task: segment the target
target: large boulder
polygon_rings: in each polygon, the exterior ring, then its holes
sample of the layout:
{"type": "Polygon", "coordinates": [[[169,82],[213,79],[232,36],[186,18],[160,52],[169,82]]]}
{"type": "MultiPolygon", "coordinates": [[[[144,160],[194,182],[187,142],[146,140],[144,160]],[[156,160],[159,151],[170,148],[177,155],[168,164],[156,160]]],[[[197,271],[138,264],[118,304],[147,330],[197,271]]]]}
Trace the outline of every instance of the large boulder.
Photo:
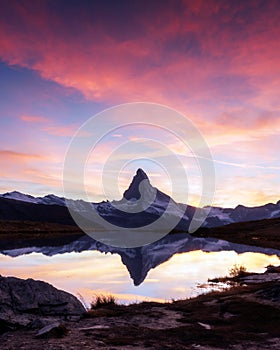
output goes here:
{"type": "Polygon", "coordinates": [[[84,307],[76,297],[64,291],[60,290],[45,282],[31,279],[26,280],[13,277],[4,277],[0,276],[0,324],[2,329],[11,328],[14,326],[26,326],[33,322],[40,317],[57,316],[61,316],[65,318],[73,316],[81,316],[85,311],[84,307]]]}

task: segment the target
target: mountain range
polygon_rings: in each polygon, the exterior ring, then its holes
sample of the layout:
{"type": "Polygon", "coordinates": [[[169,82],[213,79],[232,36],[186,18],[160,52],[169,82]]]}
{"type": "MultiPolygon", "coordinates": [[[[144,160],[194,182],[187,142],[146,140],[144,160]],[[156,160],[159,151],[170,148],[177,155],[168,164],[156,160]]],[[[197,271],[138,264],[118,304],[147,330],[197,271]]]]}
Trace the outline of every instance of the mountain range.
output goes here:
{"type": "MultiPolygon", "coordinates": [[[[203,208],[196,208],[190,205],[175,202],[172,198],[152,185],[147,175],[142,169],[138,169],[128,188],[124,193],[122,199],[118,201],[105,201],[98,203],[89,203],[95,208],[99,215],[111,223],[122,227],[131,228],[135,228],[149,224],[161,217],[163,213],[167,211],[168,217],[181,217],[180,221],[175,228],[176,231],[183,231],[187,232],[192,218],[196,210],[202,212],[211,209],[203,225],[210,228],[237,222],[276,218],[280,217],[280,200],[276,204],[270,203],[265,205],[253,207],[248,207],[240,205],[234,208],[211,207],[203,208]]],[[[66,205],[66,199],[52,194],[42,197],[35,197],[15,191],[0,195],[0,220],[24,220],[75,225],[66,205]]],[[[85,202],[81,200],[73,201],[78,208],[82,206],[85,202]]]]}

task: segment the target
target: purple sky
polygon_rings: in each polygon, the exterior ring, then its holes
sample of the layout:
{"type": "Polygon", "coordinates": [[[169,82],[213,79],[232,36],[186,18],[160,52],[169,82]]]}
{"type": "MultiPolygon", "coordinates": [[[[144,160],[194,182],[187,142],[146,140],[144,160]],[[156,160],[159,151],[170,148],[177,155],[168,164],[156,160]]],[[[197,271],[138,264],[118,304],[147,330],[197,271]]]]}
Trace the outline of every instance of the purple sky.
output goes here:
{"type": "MultiPolygon", "coordinates": [[[[0,192],[17,190],[35,195],[44,195],[48,193],[63,194],[62,177],[64,156],[73,133],[90,117],[106,108],[122,103],[144,101],[167,105],[186,115],[203,134],[212,153],[216,170],[216,184],[215,205],[234,206],[240,203],[247,205],[255,205],[280,200],[280,136],[280,98],[280,43],[280,1],[217,1],[87,1],[10,1],[0,0],[0,184],[0,192]]],[[[98,149],[98,156],[92,158],[93,165],[87,177],[93,200],[99,201],[105,197],[102,189],[101,176],[104,160],[113,148],[123,140],[139,140],[139,136],[153,133],[147,126],[133,130],[129,130],[109,136],[98,149]]],[[[141,166],[150,174],[152,183],[163,190],[170,191],[168,176],[152,162],[138,160],[125,168],[119,178],[120,193],[127,186],[135,170],[141,166]]],[[[198,193],[192,168],[184,156],[185,149],[179,142],[162,134],[161,141],[179,156],[193,180],[193,186],[190,190],[190,201],[196,204],[198,193]]],[[[174,193],[175,200],[184,201],[184,194],[174,193]]],[[[135,159],[140,158],[141,154],[135,153],[135,159]]]]}

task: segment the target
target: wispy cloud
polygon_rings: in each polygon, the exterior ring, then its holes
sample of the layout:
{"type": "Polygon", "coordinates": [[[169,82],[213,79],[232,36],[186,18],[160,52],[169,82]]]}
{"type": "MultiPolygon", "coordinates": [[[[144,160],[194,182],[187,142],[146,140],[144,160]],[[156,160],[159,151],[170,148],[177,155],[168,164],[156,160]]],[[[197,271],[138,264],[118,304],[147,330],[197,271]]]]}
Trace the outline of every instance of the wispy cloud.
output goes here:
{"type": "Polygon", "coordinates": [[[30,154],[18,152],[10,150],[0,150],[0,161],[3,163],[7,161],[10,161],[11,159],[16,160],[21,162],[25,162],[31,160],[41,160],[45,159],[45,157],[41,155],[35,154],[30,154]]]}
{"type": "Polygon", "coordinates": [[[30,123],[47,123],[48,121],[48,119],[44,117],[40,116],[35,116],[24,115],[20,116],[20,118],[23,122],[24,121],[30,123]]]}
{"type": "Polygon", "coordinates": [[[63,137],[72,137],[77,130],[78,130],[78,126],[76,125],[68,125],[66,126],[47,126],[42,129],[44,131],[51,135],[63,137]]]}

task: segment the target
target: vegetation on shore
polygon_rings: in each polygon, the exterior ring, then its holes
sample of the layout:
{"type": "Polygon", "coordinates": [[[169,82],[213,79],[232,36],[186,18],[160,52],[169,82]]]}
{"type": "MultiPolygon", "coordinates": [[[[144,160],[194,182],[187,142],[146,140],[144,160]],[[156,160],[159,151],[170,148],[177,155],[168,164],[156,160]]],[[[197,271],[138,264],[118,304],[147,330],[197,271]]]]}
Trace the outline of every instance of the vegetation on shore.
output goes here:
{"type": "Polygon", "coordinates": [[[100,295],[96,295],[91,303],[90,308],[92,310],[105,307],[111,307],[117,305],[116,297],[110,294],[109,295],[101,294],[100,295]]]}
{"type": "MultiPolygon", "coordinates": [[[[214,228],[201,228],[193,234],[194,236],[207,238],[209,237],[221,239],[234,243],[256,246],[260,246],[265,248],[280,249],[280,218],[276,218],[274,219],[266,219],[262,220],[236,223],[214,228]]],[[[17,239],[27,243],[31,240],[37,241],[39,245],[39,240],[53,240],[57,243],[65,238],[66,239],[76,239],[84,234],[79,227],[75,226],[57,224],[53,223],[48,223],[25,221],[0,221],[0,240],[6,244],[11,243],[17,239]]]]}
{"type": "Polygon", "coordinates": [[[230,242],[235,243],[254,246],[259,246],[265,248],[269,248],[276,249],[280,250],[280,218],[276,218],[274,219],[266,219],[255,221],[242,222],[234,223],[223,226],[212,228],[206,228],[204,227],[195,232],[194,235],[198,237],[202,237],[206,238],[210,237],[225,240],[230,242]]]}

